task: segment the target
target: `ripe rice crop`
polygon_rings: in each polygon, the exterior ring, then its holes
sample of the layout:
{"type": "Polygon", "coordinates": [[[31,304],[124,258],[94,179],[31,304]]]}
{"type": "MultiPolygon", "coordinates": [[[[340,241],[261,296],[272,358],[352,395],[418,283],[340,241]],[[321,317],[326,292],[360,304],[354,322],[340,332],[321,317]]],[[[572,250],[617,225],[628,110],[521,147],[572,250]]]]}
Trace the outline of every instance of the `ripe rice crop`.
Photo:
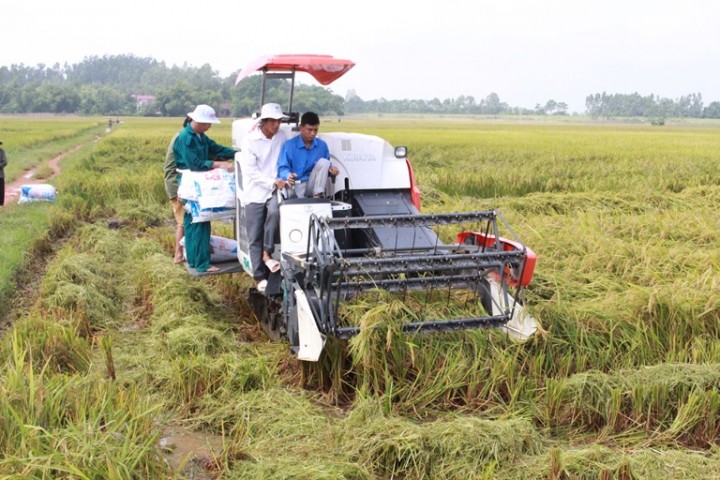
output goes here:
{"type": "MultiPolygon", "coordinates": [[[[6,182],[14,180],[19,177],[25,171],[38,165],[67,150],[69,145],[76,145],[87,138],[96,137],[102,130],[99,126],[104,122],[97,118],[68,116],[61,119],[51,116],[25,117],[10,116],[12,117],[0,117],[0,139],[3,143],[2,147],[8,156],[8,165],[5,170],[6,182]]],[[[48,170],[46,163],[40,173],[44,171],[47,176],[48,170]]]]}
{"type": "MultiPolygon", "coordinates": [[[[720,403],[717,367],[720,363],[719,177],[716,173],[720,130],[715,127],[409,120],[352,120],[322,125],[322,130],[364,131],[408,147],[427,213],[497,209],[539,258],[535,277],[526,292],[526,305],[543,329],[525,343],[515,343],[497,330],[407,335],[398,331],[398,322],[476,312],[480,305],[466,299],[370,292],[343,307],[346,320],[366,327],[348,342],[330,341],[319,364],[296,362],[283,343],[270,343],[261,332],[243,296],[252,283],[245,275],[193,279],[171,261],[174,226],[162,183],[161,167],[167,142],[182,119],[130,119],[77,159],[57,181],[62,193],[52,207],[50,235],[67,237],[58,246],[47,240],[38,252],[48,263],[31,304],[3,336],[0,393],[0,474],[59,475],[81,472],[95,478],[188,476],[192,466],[203,465],[218,478],[402,478],[412,479],[713,478],[720,476],[720,403]],[[220,436],[222,450],[178,466],[163,463],[163,427],[176,424],[191,434],[220,436]]],[[[224,121],[209,132],[217,142],[230,144],[230,121],[224,121]]],[[[228,237],[228,224],[213,226],[228,237]]],[[[443,239],[455,233],[442,229],[443,239]]]]}

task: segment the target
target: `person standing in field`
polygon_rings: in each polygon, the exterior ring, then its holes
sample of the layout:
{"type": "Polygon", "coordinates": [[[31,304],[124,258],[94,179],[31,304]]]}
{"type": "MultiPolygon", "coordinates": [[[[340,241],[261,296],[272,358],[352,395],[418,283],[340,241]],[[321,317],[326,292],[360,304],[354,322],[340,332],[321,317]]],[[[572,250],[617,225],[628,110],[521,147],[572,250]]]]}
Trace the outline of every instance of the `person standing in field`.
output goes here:
{"type": "Polygon", "coordinates": [[[280,267],[279,262],[272,258],[275,242],[275,238],[279,228],[279,208],[276,191],[284,188],[286,182],[277,177],[279,155],[286,138],[285,133],[280,130],[281,120],[287,118],[278,103],[269,103],[262,106],[259,121],[241,143],[240,163],[243,185],[243,202],[246,214],[246,227],[249,245],[249,255],[258,292],[264,292],[267,285],[268,272],[277,272],[280,267]]]}
{"type": "MultiPolygon", "coordinates": [[[[7,165],[7,157],[4,149],[0,146],[0,206],[4,205],[5,190],[5,186],[4,169],[7,165]]],[[[0,145],[4,144],[0,140],[0,145]]]]}
{"type": "MultiPolygon", "coordinates": [[[[182,247],[180,243],[184,235],[184,216],[185,214],[182,201],[177,197],[179,185],[177,167],[175,159],[174,150],[175,142],[180,133],[180,130],[172,138],[168,146],[164,166],[164,183],[167,194],[170,200],[171,205],[176,224],[174,263],[179,264],[184,261],[182,247]]],[[[183,129],[193,120],[189,117],[186,117],[183,123],[183,129]]]]}
{"type": "Polygon", "coordinates": [[[324,195],[329,175],[334,177],[339,173],[338,169],[331,164],[329,150],[326,142],[317,137],[320,121],[319,116],[313,112],[307,112],[301,116],[299,127],[300,135],[290,139],[285,142],[281,151],[278,163],[278,177],[288,182],[289,186],[293,188],[296,196],[300,198],[307,196],[320,197],[324,195]]]}
{"type": "MultiPolygon", "coordinates": [[[[230,172],[234,170],[233,160],[236,150],[216,143],[205,134],[213,125],[220,123],[213,108],[203,104],[196,106],[195,110],[186,115],[191,121],[178,133],[173,146],[173,153],[177,170],[206,171],[216,168],[222,168],[230,172]],[[221,161],[212,159],[227,159],[231,161],[221,161]]],[[[184,212],[185,254],[188,265],[199,272],[215,272],[220,269],[210,264],[210,250],[211,228],[210,221],[192,223],[192,215],[188,212],[184,212]]],[[[181,173],[178,178],[179,183],[181,179],[181,173]]]]}

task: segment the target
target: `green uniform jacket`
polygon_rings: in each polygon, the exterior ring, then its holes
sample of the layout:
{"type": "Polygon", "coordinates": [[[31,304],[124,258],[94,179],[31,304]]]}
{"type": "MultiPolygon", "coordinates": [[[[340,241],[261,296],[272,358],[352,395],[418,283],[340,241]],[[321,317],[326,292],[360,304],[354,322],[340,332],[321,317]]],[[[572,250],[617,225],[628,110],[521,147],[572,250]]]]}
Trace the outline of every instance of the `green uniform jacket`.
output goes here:
{"type": "Polygon", "coordinates": [[[213,159],[234,158],[235,150],[231,148],[218,144],[206,135],[198,135],[192,129],[190,124],[180,131],[174,143],[173,152],[177,168],[182,170],[187,169],[193,171],[206,171],[212,169],[213,159]]]}

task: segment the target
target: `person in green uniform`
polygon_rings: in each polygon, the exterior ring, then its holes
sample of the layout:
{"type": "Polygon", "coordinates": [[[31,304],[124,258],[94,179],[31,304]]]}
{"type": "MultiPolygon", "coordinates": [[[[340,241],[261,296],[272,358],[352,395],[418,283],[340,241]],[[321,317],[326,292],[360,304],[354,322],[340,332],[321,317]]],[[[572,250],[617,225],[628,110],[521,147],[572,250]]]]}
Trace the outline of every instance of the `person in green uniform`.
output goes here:
{"type": "MultiPolygon", "coordinates": [[[[196,107],[194,111],[187,114],[191,121],[179,133],[174,143],[173,150],[176,165],[178,170],[205,171],[217,168],[222,168],[233,172],[234,165],[232,160],[236,152],[231,148],[218,144],[205,134],[213,124],[220,123],[213,108],[207,105],[201,104],[196,107]],[[214,159],[225,159],[228,161],[214,160],[214,159]]],[[[214,272],[220,270],[210,264],[210,249],[211,227],[210,222],[192,222],[192,215],[185,211],[184,218],[185,246],[185,256],[189,266],[200,272],[214,272]]],[[[178,181],[182,180],[180,174],[178,181]]]]}

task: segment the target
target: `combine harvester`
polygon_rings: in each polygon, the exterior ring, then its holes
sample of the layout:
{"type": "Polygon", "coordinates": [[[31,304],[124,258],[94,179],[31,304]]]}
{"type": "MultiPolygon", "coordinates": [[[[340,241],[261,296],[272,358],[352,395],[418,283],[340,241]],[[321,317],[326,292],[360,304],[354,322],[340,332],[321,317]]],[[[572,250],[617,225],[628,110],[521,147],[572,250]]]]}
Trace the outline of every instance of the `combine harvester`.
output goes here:
{"type": "MultiPolygon", "coordinates": [[[[332,164],[341,171],[332,182],[328,182],[327,199],[299,198],[280,200],[280,239],[274,255],[281,265],[280,272],[271,274],[264,294],[251,288],[249,300],[266,332],[275,340],[289,340],[292,352],[301,360],[317,361],[328,336],[347,339],[359,333],[360,328],[344,321],[341,305],[377,288],[402,296],[417,291],[427,292],[440,291],[450,301],[453,292],[461,290],[483,306],[484,314],[460,318],[424,319],[405,324],[403,332],[431,332],[483,328],[502,328],[515,339],[525,340],[536,331],[537,325],[518,302],[522,290],[531,280],[536,260],[535,254],[523,245],[496,211],[435,214],[420,214],[420,196],[405,146],[393,146],[380,137],[355,133],[320,133],[319,137],[328,143],[332,164]],[[456,243],[444,244],[435,228],[457,225],[456,243]],[[511,235],[512,241],[502,237],[501,230],[511,235]]],[[[265,103],[268,80],[289,80],[290,92],[286,114],[288,118],[281,126],[289,138],[298,134],[299,112],[293,112],[293,96],[296,72],[305,72],[326,87],[354,67],[353,62],[322,55],[277,55],[262,57],[252,62],[239,73],[236,84],[255,72],[262,72],[261,105],[265,103]]],[[[252,273],[242,205],[242,172],[236,160],[237,213],[235,225],[240,268],[252,273]]],[[[232,144],[239,150],[243,138],[257,122],[255,118],[236,119],[232,126],[232,144]]]]}

